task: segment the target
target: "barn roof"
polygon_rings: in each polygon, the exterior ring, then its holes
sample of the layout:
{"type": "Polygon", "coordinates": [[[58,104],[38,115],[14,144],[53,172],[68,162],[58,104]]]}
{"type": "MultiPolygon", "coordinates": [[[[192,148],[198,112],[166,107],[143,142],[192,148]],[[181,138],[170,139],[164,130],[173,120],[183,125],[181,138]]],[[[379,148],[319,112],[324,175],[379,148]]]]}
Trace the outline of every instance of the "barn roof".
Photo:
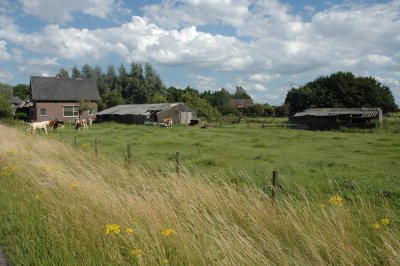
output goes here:
{"type": "Polygon", "coordinates": [[[32,100],[60,101],[68,101],[91,100],[93,101],[100,100],[100,96],[98,90],[96,82],[94,79],[77,79],[67,78],[47,77],[31,76],[31,92],[32,100]]]}
{"type": "Polygon", "coordinates": [[[382,113],[381,109],[379,108],[320,108],[316,109],[307,109],[301,112],[299,112],[293,115],[293,117],[315,116],[318,117],[327,117],[343,115],[355,115],[360,116],[366,118],[370,118],[379,117],[382,113]]]}
{"type": "Polygon", "coordinates": [[[141,104],[121,105],[115,106],[97,113],[96,115],[104,115],[108,114],[117,115],[124,115],[128,114],[141,115],[148,114],[149,112],[156,111],[163,111],[175,106],[182,104],[183,103],[161,103],[159,104],[141,104]]]}

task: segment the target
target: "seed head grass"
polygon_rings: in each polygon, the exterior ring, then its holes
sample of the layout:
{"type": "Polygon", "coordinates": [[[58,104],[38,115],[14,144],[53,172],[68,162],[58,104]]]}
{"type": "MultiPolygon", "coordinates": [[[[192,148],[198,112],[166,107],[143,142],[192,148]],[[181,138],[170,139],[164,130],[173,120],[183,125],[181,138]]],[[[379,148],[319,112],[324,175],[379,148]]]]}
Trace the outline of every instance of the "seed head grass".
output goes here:
{"type": "Polygon", "coordinates": [[[0,245],[4,247],[7,258],[12,265],[125,265],[129,264],[146,265],[296,265],[368,265],[375,264],[400,265],[400,235],[397,216],[387,205],[377,206],[375,202],[355,194],[344,199],[338,190],[330,196],[322,197],[299,187],[296,195],[279,195],[274,205],[264,190],[252,185],[235,185],[223,178],[216,179],[205,172],[176,174],[174,169],[161,163],[155,167],[164,169],[163,175],[136,164],[130,167],[103,157],[96,157],[54,140],[28,134],[0,125],[0,209],[4,215],[0,215],[0,245]],[[380,225],[378,229],[370,226],[376,223],[380,225]],[[375,209],[381,209],[378,215],[375,209]]]}

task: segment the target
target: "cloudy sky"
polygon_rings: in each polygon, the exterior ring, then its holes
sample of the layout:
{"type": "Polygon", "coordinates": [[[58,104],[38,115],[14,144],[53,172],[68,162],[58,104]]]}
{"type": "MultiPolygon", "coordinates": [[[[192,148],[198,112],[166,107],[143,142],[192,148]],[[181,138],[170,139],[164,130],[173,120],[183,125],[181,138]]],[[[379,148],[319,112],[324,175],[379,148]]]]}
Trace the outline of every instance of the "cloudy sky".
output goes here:
{"type": "Polygon", "coordinates": [[[185,87],[190,86],[200,90],[217,90],[223,87],[232,91],[239,85],[245,88],[257,103],[283,104],[288,88],[299,86],[322,75],[329,75],[338,71],[350,71],[357,75],[372,76],[391,88],[398,104],[400,103],[400,0],[389,1],[365,0],[192,0],[134,0],[0,0],[0,82],[16,85],[22,83],[28,84],[30,75],[54,76],[62,66],[69,70],[76,64],[80,69],[83,64],[100,65],[105,72],[108,65],[150,62],[167,86],[185,87]]]}

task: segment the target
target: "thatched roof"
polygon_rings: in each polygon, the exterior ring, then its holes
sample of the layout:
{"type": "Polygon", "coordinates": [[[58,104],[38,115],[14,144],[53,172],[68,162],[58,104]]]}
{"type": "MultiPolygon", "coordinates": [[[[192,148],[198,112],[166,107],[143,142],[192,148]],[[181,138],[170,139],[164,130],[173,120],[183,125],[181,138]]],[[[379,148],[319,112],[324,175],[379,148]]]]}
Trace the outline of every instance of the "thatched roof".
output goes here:
{"type": "Polygon", "coordinates": [[[32,100],[41,101],[78,101],[82,100],[95,101],[100,100],[100,96],[98,90],[96,82],[94,79],[77,79],[67,78],[47,77],[31,76],[31,92],[32,100]]]}
{"type": "Polygon", "coordinates": [[[151,112],[154,112],[163,111],[175,106],[183,103],[161,103],[159,104],[141,104],[121,105],[115,106],[97,113],[96,115],[125,115],[129,114],[136,115],[145,115],[151,112]]]}

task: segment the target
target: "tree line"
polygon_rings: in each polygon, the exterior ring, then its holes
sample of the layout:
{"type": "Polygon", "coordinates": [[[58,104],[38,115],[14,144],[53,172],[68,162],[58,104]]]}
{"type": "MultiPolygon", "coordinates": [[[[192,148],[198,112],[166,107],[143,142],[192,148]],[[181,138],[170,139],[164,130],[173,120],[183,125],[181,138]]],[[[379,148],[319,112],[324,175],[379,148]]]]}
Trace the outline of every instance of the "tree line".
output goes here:
{"type": "Polygon", "coordinates": [[[304,85],[297,88],[293,88],[288,92],[284,103],[288,105],[290,114],[292,114],[310,108],[351,108],[374,107],[380,107],[384,113],[397,111],[398,107],[392,94],[391,90],[372,77],[356,77],[352,72],[339,72],[326,76],[322,76],[304,85]]]}
{"type": "MultiPolygon", "coordinates": [[[[99,103],[99,110],[109,108],[116,105],[123,104],[165,103],[168,102],[183,102],[189,105],[198,111],[199,116],[209,119],[218,119],[225,115],[231,114],[236,115],[263,116],[271,116],[275,113],[275,109],[267,104],[258,104],[239,110],[230,105],[231,99],[252,99],[243,87],[237,86],[235,92],[231,93],[222,87],[220,91],[213,91],[209,90],[201,92],[189,86],[183,89],[172,86],[167,88],[164,84],[159,75],[149,63],[143,64],[131,63],[128,68],[121,63],[117,68],[113,65],[108,66],[104,73],[99,65],[93,67],[88,64],[84,64],[80,70],[76,65],[71,68],[71,75],[64,67],[57,73],[57,77],[64,78],[94,78],[97,82],[98,87],[101,99],[99,103]]],[[[282,114],[279,108],[277,113],[282,114]]]]}

